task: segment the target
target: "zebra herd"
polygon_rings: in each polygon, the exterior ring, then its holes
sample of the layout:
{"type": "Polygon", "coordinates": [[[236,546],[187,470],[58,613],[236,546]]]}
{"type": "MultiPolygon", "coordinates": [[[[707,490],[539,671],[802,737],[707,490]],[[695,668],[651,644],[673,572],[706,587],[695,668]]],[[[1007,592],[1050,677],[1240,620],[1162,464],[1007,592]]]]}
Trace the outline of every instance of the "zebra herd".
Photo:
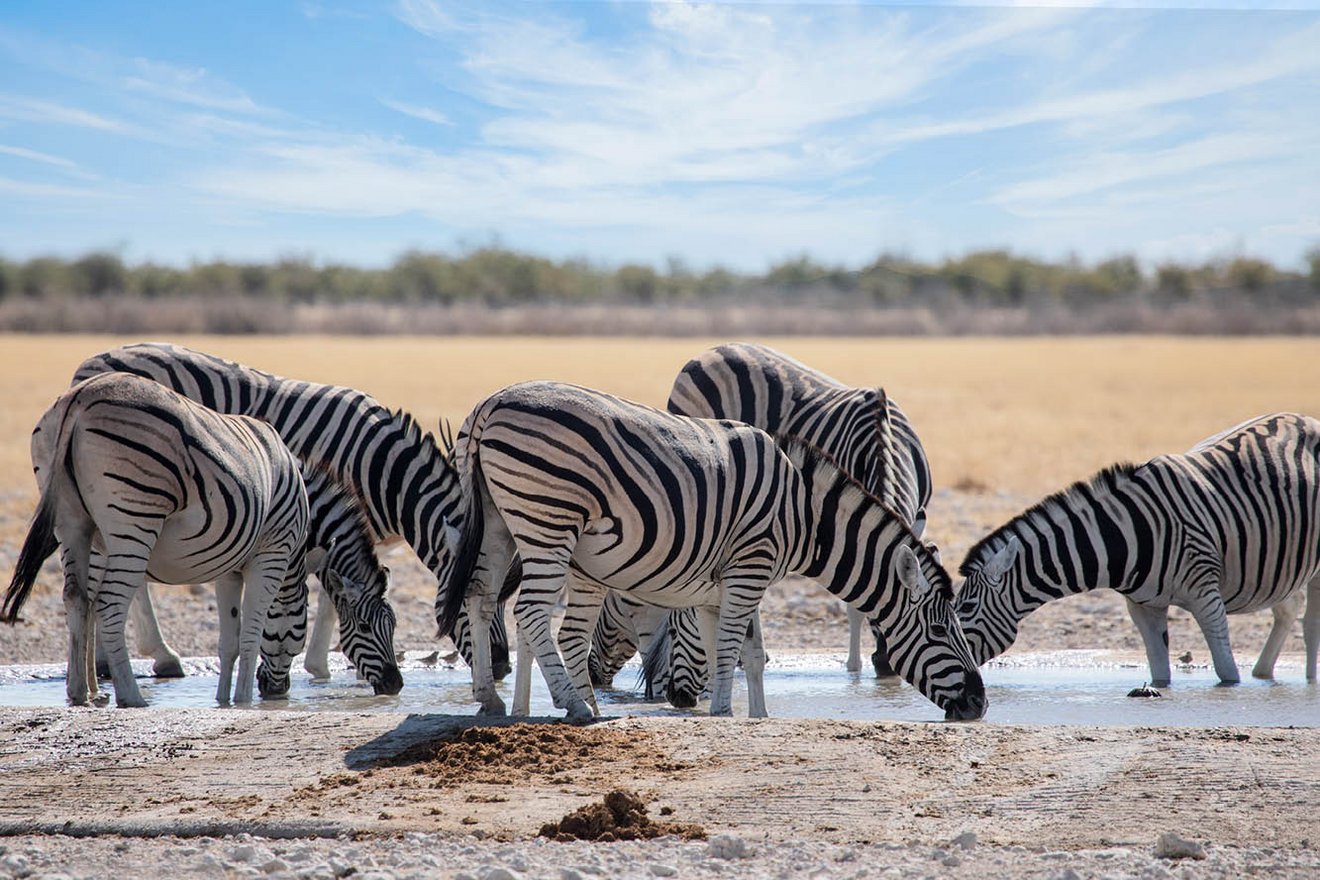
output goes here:
{"type": "Polygon", "coordinates": [[[978,542],[962,562],[958,588],[923,535],[932,483],[925,451],[905,413],[882,389],[848,387],[764,345],[724,344],[701,354],[681,370],[664,411],[570,384],[541,381],[508,386],[476,404],[454,438],[427,434],[412,418],[352,389],[283,378],[180,346],[148,342],[89,357],[32,433],[32,458],[41,498],[0,614],[16,622],[44,560],[60,549],[69,644],[67,695],[74,705],[98,698],[93,646],[104,655],[119,706],[144,705],[130,668],[123,633],[129,612],[159,674],[181,674],[180,660],[159,632],[146,583],[214,582],[220,629],[220,703],[287,694],[293,658],[307,646],[306,669],[323,677],[336,616],[343,653],[377,693],[397,693],[403,684],[393,645],[395,619],[375,545],[401,537],[437,579],[435,620],[472,667],[474,697],[485,714],[505,714],[494,684],[510,670],[503,606],[511,600],[519,647],[513,713],[526,714],[533,656],[556,705],[576,722],[598,714],[595,693],[638,650],[644,651],[648,690],[690,707],[709,685],[712,715],[729,715],[735,666],[744,666],[751,715],[766,715],[760,602],[768,587],[793,572],[817,582],[849,607],[851,671],[860,668],[860,623],[867,621],[876,640],[876,675],[898,673],[955,720],[981,718],[988,704],[978,667],[1012,645],[1021,619],[1049,600],[1104,587],[1122,593],[1145,644],[1154,684],[1170,682],[1166,615],[1171,604],[1189,610],[1203,630],[1220,680],[1238,681],[1225,615],[1271,608],[1275,624],[1252,674],[1267,678],[1306,597],[1303,625],[1308,680],[1315,680],[1320,627],[1320,421],[1287,413],[1258,418],[1207,439],[1185,454],[1111,467],[1045,499],[978,542]],[[315,573],[325,593],[308,640],[307,573],[315,573]],[[550,620],[559,601],[567,607],[557,633],[550,620]]]}

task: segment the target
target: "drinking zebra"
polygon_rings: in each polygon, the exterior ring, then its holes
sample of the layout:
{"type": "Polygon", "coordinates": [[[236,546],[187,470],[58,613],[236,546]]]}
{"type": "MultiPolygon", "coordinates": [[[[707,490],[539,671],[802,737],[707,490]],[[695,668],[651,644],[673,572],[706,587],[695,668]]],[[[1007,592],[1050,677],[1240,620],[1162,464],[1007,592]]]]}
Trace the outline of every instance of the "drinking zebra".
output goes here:
{"type": "Polygon", "coordinates": [[[126,374],[94,377],[68,390],[43,416],[33,439],[34,462],[40,479],[40,501],[0,613],[5,621],[15,623],[45,559],[60,547],[65,575],[64,597],[70,640],[67,693],[72,704],[84,704],[96,689],[90,640],[97,631],[105,641],[117,703],[121,706],[145,706],[132,672],[123,638],[128,605],[147,577],[166,583],[197,583],[214,580],[220,629],[218,702],[229,703],[235,657],[239,665],[234,702],[250,702],[257,653],[267,612],[281,586],[305,581],[304,548],[308,518],[307,498],[298,462],[269,425],[254,419],[221,415],[193,403],[154,382],[126,374]]]}
{"type": "MultiPolygon", "coordinates": [[[[208,354],[166,343],[142,343],[115,348],[87,359],[75,372],[74,382],[105,372],[126,372],[150,378],[215,411],[254,416],[273,424],[287,446],[301,459],[326,470],[361,498],[374,538],[380,542],[400,535],[429,569],[437,575],[447,562],[446,523],[457,527],[462,511],[457,480],[448,454],[403,411],[392,412],[365,393],[345,387],[288,379],[208,354]]],[[[329,604],[318,617],[305,664],[313,675],[327,674],[329,604]]],[[[500,678],[509,671],[507,642],[501,617],[495,620],[491,649],[500,678]]],[[[472,656],[463,621],[453,636],[465,658],[472,656]]]]}
{"type": "MultiPolygon", "coordinates": [[[[397,694],[404,684],[394,655],[393,638],[397,618],[386,599],[390,572],[376,558],[374,538],[359,499],[322,469],[303,468],[309,504],[306,568],[317,576],[322,588],[321,604],[338,611],[340,645],[344,654],[377,694],[397,694]]],[[[287,582],[268,613],[257,674],[258,691],[266,698],[287,694],[290,686],[290,666],[305,642],[307,627],[307,587],[304,581],[287,582]]],[[[328,637],[319,652],[322,658],[328,649],[328,637]]]]}
{"type": "MultiPolygon", "coordinates": [[[[468,506],[453,570],[442,581],[442,625],[466,606],[474,632],[473,693],[487,714],[503,714],[504,706],[494,689],[481,634],[491,619],[506,569],[517,554],[522,586],[513,612],[539,663],[555,704],[576,721],[593,717],[595,700],[586,671],[586,649],[605,589],[625,590],[658,606],[701,608],[703,635],[715,648],[711,714],[731,715],[732,672],[748,628],[766,587],[792,571],[811,577],[880,622],[899,672],[953,718],[979,718],[986,708],[983,686],[953,615],[951,581],[930,552],[901,520],[822,456],[800,445],[781,451],[767,433],[742,423],[684,418],[577,386],[544,381],[511,386],[480,402],[459,430],[456,458],[468,506]],[[570,607],[559,636],[571,668],[566,669],[550,629],[550,610],[567,580],[570,607]]],[[[745,662],[752,715],[765,715],[762,675],[765,655],[758,650],[745,662]]]]}
{"type": "Polygon", "coordinates": [[[1171,681],[1166,615],[1171,604],[1192,613],[1210,648],[1216,673],[1223,682],[1237,682],[1240,676],[1232,654],[1226,615],[1274,608],[1274,628],[1252,674],[1267,679],[1297,612],[1299,593],[1307,586],[1308,602],[1303,628],[1309,680],[1315,680],[1320,631],[1320,486],[1316,457],[1320,454],[1320,421],[1300,415],[1280,413],[1254,419],[1199,443],[1185,454],[1162,455],[1140,465],[1117,464],[1050,496],[985,537],[969,551],[960,569],[965,579],[959,591],[958,613],[974,656],[980,664],[1005,651],[1015,640],[1020,620],[1048,601],[1099,588],[1111,588],[1122,594],[1144,642],[1153,684],[1163,687],[1171,681]]]}
{"type": "MultiPolygon", "coordinates": [[[[670,412],[694,418],[727,418],[751,424],[775,436],[798,439],[825,452],[870,492],[880,496],[921,536],[924,532],[931,489],[930,469],[924,449],[904,411],[880,389],[850,387],[768,346],[736,342],[711,348],[686,363],[676,379],[667,405],[670,412]],[[894,435],[887,439],[881,430],[887,427],[894,435]]],[[[623,664],[636,646],[630,628],[616,624],[619,618],[644,610],[619,592],[609,594],[594,636],[593,653],[603,657],[596,663],[601,679],[623,664]]],[[[667,630],[672,647],[693,661],[704,657],[703,647],[681,643],[696,630],[692,619],[672,621],[667,630]]],[[[861,669],[860,638],[863,615],[849,605],[849,649],[846,669],[855,672],[861,669]]],[[[877,645],[871,661],[877,676],[892,675],[880,629],[873,623],[871,628],[877,645]]],[[[690,706],[687,687],[672,687],[670,697],[690,706]]],[[[656,673],[664,670],[663,656],[656,654],[644,668],[656,673]]],[[[663,682],[646,677],[648,694],[664,687],[668,673],[662,673],[663,682]]],[[[705,670],[704,661],[689,669],[705,670]]],[[[679,618],[690,617],[690,612],[676,612],[679,618]]]]}

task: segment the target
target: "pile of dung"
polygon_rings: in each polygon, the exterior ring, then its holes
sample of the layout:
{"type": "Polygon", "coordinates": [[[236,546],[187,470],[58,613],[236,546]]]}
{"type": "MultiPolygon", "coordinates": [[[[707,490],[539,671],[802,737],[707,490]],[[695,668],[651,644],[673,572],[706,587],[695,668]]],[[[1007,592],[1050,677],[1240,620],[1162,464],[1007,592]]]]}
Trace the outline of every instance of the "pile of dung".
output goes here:
{"type": "Polygon", "coordinates": [[[704,840],[707,836],[705,829],[695,824],[652,821],[648,816],[646,806],[635,793],[621,789],[615,789],[606,794],[602,802],[589,804],[565,816],[556,823],[548,823],[540,829],[539,836],[562,842],[585,840],[602,842],[647,839],[670,835],[689,840],[704,840]]]}
{"type": "Polygon", "coordinates": [[[681,770],[687,767],[671,760],[647,732],[633,730],[623,731],[600,727],[580,727],[564,724],[525,723],[501,726],[477,726],[464,728],[429,742],[418,744],[380,762],[375,766],[410,767],[413,773],[445,786],[470,783],[511,784],[537,777],[555,778],[567,772],[595,776],[594,771],[617,773],[622,765],[631,774],[645,770],[681,770]]]}

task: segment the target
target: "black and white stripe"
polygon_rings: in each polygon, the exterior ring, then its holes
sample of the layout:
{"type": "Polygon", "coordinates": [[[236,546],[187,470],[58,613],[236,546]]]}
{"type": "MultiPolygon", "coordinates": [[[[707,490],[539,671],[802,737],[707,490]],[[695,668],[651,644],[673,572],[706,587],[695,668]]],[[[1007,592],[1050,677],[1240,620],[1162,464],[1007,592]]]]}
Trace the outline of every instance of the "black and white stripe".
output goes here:
{"type": "MultiPolygon", "coordinates": [[[[928,459],[913,426],[902,409],[879,388],[852,388],[768,346],[734,342],[709,349],[687,363],[676,379],[667,405],[670,412],[697,418],[729,418],[751,424],[779,438],[794,438],[824,451],[871,493],[879,496],[907,522],[919,538],[924,532],[932,485],[928,459]]],[[[680,670],[667,691],[684,706],[695,700],[704,684],[697,671],[704,668],[704,662],[692,667],[682,660],[695,661],[705,656],[703,647],[682,644],[694,632],[690,621],[676,621],[669,627],[680,670]],[[700,682],[696,692],[689,693],[686,686],[700,682]]],[[[860,633],[864,618],[855,608],[848,607],[849,647],[846,669],[856,672],[861,668],[860,633]]],[[[873,621],[871,627],[876,646],[871,663],[877,675],[892,675],[880,629],[873,621]]],[[[656,672],[664,666],[657,656],[645,668],[656,672]]],[[[620,651],[602,640],[596,644],[603,651],[620,651]]],[[[610,607],[611,616],[619,617],[620,609],[610,607]]],[[[620,602],[610,596],[606,606],[620,602]]],[[[657,685],[648,679],[648,691],[657,685]]]]}
{"type": "MultiPolygon", "coordinates": [[[[303,469],[309,504],[309,523],[306,542],[308,571],[316,574],[322,586],[321,602],[337,610],[341,650],[378,695],[399,693],[403,683],[395,658],[393,640],[397,618],[386,599],[390,573],[377,559],[373,536],[359,500],[321,469],[303,469]]],[[[287,694],[290,684],[290,667],[306,638],[308,593],[305,582],[287,585],[271,607],[263,635],[261,665],[257,672],[258,689],[264,698],[287,694]]],[[[316,653],[323,660],[329,644],[316,653]]]]}
{"type": "MultiPolygon", "coordinates": [[[[804,573],[881,623],[898,670],[952,718],[978,717],[985,711],[984,689],[953,615],[950,580],[907,524],[821,456],[795,445],[786,454],[761,430],[736,422],[684,418],[577,386],[539,382],[510,386],[479,404],[464,422],[457,441],[457,461],[469,506],[454,570],[442,583],[442,607],[447,621],[466,606],[475,631],[474,693],[486,713],[503,713],[479,634],[491,619],[506,569],[517,554],[522,585],[513,613],[525,634],[557,705],[574,720],[592,717],[594,698],[587,673],[586,650],[605,589],[617,589],[663,607],[698,607],[705,641],[715,646],[711,714],[731,714],[732,671],[765,588],[791,571],[804,573]],[[569,611],[560,629],[561,658],[550,629],[550,609],[567,582],[569,611]]],[[[745,660],[752,714],[764,714],[763,651],[745,660]]]]}
{"type": "MultiPolygon", "coordinates": [[[[172,344],[144,343],[116,348],[89,358],[75,371],[75,382],[104,372],[126,372],[150,378],[215,411],[253,416],[271,423],[298,458],[326,471],[360,497],[376,541],[402,535],[428,569],[438,574],[447,563],[446,524],[457,528],[462,511],[456,475],[446,451],[405,412],[389,410],[369,395],[350,388],[284,378],[228,360],[172,344]]],[[[500,675],[508,672],[508,649],[501,619],[496,621],[492,649],[500,675]]],[[[454,637],[467,658],[472,653],[462,629],[454,637]]],[[[313,646],[329,642],[313,635],[313,646]]]]}
{"type": "Polygon", "coordinates": [[[307,497],[297,460],[267,423],[245,417],[221,415],[195,404],[156,383],[135,376],[118,374],[95,377],[68,390],[41,419],[32,437],[33,460],[42,496],[3,606],[3,619],[14,623],[30,592],[42,562],[58,547],[62,550],[70,647],[67,692],[72,703],[84,704],[96,689],[90,641],[97,632],[105,641],[117,703],[122,706],[145,706],[133,676],[124,639],[125,618],[134,595],[148,577],[165,584],[216,581],[221,670],[216,700],[229,703],[234,661],[240,663],[233,701],[250,703],[258,649],[268,608],[283,585],[305,581],[304,545],[308,519],[307,497]]]}
{"type": "Polygon", "coordinates": [[[1274,628],[1252,674],[1272,678],[1274,662],[1296,614],[1301,593],[1306,587],[1308,603],[1303,629],[1307,653],[1307,679],[1315,680],[1320,628],[1320,421],[1284,412],[1254,419],[1206,440],[1184,454],[1159,456],[1142,465],[1116,465],[1049,497],[990,534],[970,550],[960,569],[965,579],[959,593],[958,613],[977,661],[982,663],[1006,650],[1015,640],[1021,618],[1050,600],[1107,587],[1122,593],[1145,644],[1152,682],[1163,687],[1171,682],[1166,613],[1172,604],[1194,615],[1210,648],[1216,673],[1226,683],[1240,680],[1232,653],[1226,615],[1275,608],[1274,628]]]}

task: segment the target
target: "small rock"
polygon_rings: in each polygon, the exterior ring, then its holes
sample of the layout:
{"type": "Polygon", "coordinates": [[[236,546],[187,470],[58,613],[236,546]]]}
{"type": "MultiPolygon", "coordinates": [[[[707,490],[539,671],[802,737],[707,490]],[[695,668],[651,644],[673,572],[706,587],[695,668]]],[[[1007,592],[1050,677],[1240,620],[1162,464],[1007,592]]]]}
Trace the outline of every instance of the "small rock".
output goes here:
{"type": "Polygon", "coordinates": [[[584,880],[583,876],[580,872],[573,868],[568,867],[560,868],[560,880],[584,880]]]}
{"type": "Polygon", "coordinates": [[[338,858],[331,858],[328,863],[335,877],[340,878],[346,877],[356,873],[356,867],[349,863],[338,858]]]}
{"type": "Polygon", "coordinates": [[[648,870],[653,876],[660,877],[671,877],[676,876],[678,872],[676,867],[670,865],[658,863],[653,863],[648,865],[648,870]]]}
{"type": "Polygon", "coordinates": [[[951,846],[965,851],[969,851],[975,849],[979,842],[978,837],[975,832],[967,831],[956,836],[951,842],[951,846]]]}
{"type": "Polygon", "coordinates": [[[1072,868],[1067,868],[1049,875],[1048,880],[1081,880],[1080,875],[1072,868]]]}
{"type": "Polygon", "coordinates": [[[748,854],[747,842],[736,835],[728,834],[719,834],[710,838],[707,849],[707,857],[729,860],[746,858],[748,854]]]}
{"type": "Polygon", "coordinates": [[[229,858],[234,861],[239,862],[244,862],[251,861],[256,855],[255,847],[250,844],[241,844],[232,848],[229,853],[229,858]]]}
{"type": "Polygon", "coordinates": [[[482,876],[482,880],[520,880],[520,875],[504,867],[497,866],[489,869],[482,876]]]}
{"type": "Polygon", "coordinates": [[[478,880],[475,876],[469,873],[465,872],[458,872],[453,876],[453,880],[478,880]]]}
{"type": "Polygon", "coordinates": [[[261,865],[261,869],[265,874],[270,874],[288,871],[289,867],[288,863],[279,858],[272,858],[261,865]]]}
{"type": "Polygon", "coordinates": [[[1174,832],[1164,832],[1159,837],[1155,847],[1154,854],[1157,858],[1170,859],[1177,859],[1188,858],[1201,860],[1206,858],[1205,848],[1199,843],[1182,838],[1174,832]]]}
{"type": "Polygon", "coordinates": [[[961,857],[951,854],[941,860],[941,864],[947,867],[958,867],[962,862],[961,857]]]}

